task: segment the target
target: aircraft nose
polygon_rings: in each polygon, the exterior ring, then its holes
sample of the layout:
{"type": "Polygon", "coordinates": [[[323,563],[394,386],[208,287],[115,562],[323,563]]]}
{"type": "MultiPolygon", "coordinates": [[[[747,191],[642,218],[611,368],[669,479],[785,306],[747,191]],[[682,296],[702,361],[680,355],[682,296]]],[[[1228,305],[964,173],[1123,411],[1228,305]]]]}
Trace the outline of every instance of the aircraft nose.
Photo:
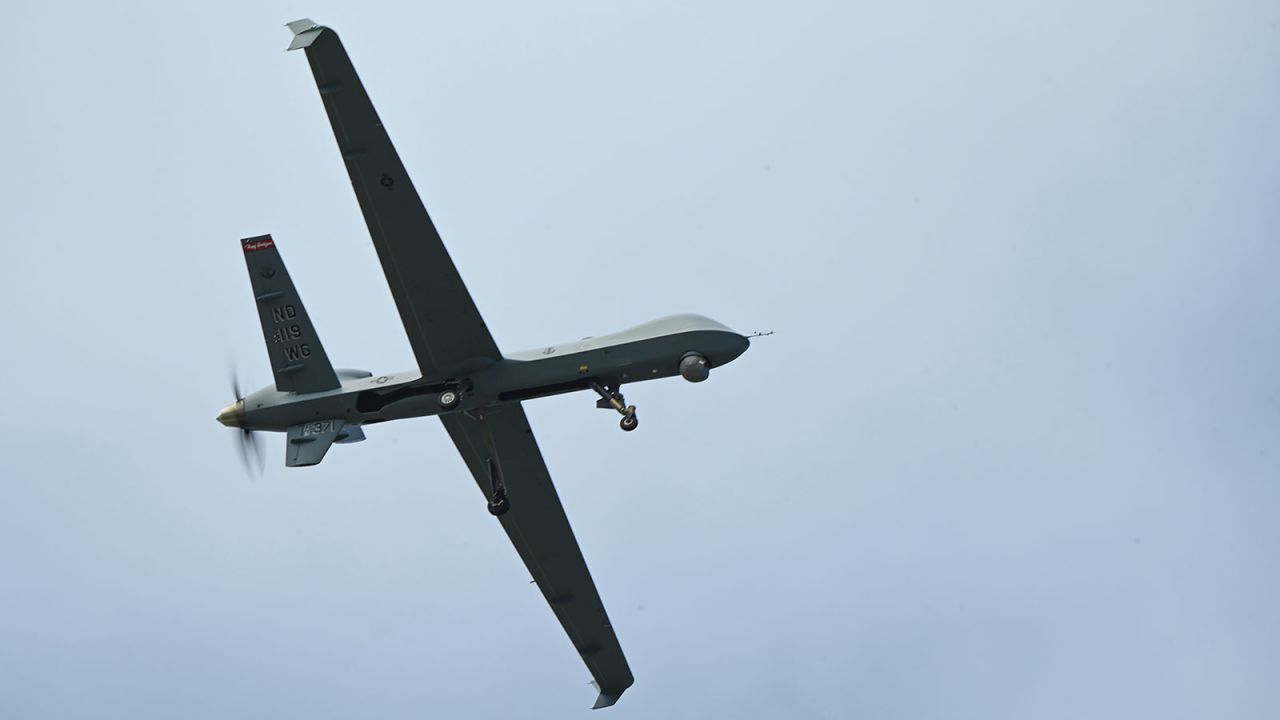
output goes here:
{"type": "Polygon", "coordinates": [[[748,337],[739,334],[735,332],[729,332],[726,338],[726,354],[727,358],[722,362],[729,362],[743,354],[750,347],[750,341],[748,337]]]}
{"type": "Polygon", "coordinates": [[[223,408],[215,418],[226,427],[241,427],[244,419],[244,400],[237,400],[237,401],[223,408]]]}

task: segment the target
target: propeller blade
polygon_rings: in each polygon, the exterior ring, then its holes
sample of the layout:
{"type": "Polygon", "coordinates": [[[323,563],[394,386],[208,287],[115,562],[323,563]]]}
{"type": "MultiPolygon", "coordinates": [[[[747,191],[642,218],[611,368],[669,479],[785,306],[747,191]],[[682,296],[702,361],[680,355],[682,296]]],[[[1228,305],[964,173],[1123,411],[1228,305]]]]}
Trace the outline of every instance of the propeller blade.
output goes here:
{"type": "Polygon", "coordinates": [[[242,467],[246,475],[250,475],[251,473],[247,451],[244,445],[243,441],[236,443],[238,453],[242,467]]]}
{"type": "Polygon", "coordinates": [[[246,476],[253,476],[253,468],[251,462],[249,447],[249,441],[247,438],[248,430],[241,433],[236,444],[241,463],[245,472],[246,476]]]}
{"type": "Polygon", "coordinates": [[[238,373],[234,365],[230,365],[228,372],[231,389],[236,400],[243,399],[241,388],[238,377],[238,373]]]}
{"type": "Polygon", "coordinates": [[[251,477],[256,476],[261,476],[265,467],[265,447],[259,444],[252,430],[243,429],[237,445],[241,462],[246,474],[251,477]]]}
{"type": "Polygon", "coordinates": [[[257,463],[257,474],[260,478],[263,474],[265,469],[265,453],[266,449],[264,444],[254,438],[259,437],[252,431],[245,431],[249,437],[249,443],[254,451],[257,463]]]}
{"type": "MultiPolygon", "coordinates": [[[[258,442],[253,431],[246,428],[241,428],[241,434],[237,445],[242,465],[247,476],[261,476],[265,468],[265,447],[258,442]]],[[[233,361],[228,362],[228,376],[230,387],[237,402],[242,401],[244,398],[236,367],[233,361]]]]}

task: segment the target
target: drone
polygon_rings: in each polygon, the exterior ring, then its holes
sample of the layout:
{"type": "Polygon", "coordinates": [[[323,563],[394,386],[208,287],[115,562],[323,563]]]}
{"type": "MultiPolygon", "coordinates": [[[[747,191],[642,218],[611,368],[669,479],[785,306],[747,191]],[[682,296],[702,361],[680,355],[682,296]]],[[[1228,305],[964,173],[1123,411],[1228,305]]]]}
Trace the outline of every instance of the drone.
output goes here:
{"type": "Polygon", "coordinates": [[[622,384],[678,376],[696,384],[746,351],[751,339],[707,317],[690,313],[664,317],[616,333],[504,355],[490,333],[429,216],[339,38],[334,31],[304,18],[286,25],[295,34],[288,50],[304,49],[341,155],[418,366],[412,370],[375,376],[371,372],[333,368],[270,234],[240,240],[274,377],[274,385],[244,395],[233,379],[236,401],[219,411],[216,420],[243,433],[243,448],[254,447],[254,431],[284,432],[288,468],[320,464],[332,445],[363,441],[365,425],[431,415],[439,418],[487,500],[487,511],[497,518],[591,674],[599,693],[594,708],[612,706],[634,679],[564,511],[521,403],[529,400],[583,390],[597,394],[596,407],[617,412],[623,432],[638,428],[636,409],[621,393],[622,384]]]}

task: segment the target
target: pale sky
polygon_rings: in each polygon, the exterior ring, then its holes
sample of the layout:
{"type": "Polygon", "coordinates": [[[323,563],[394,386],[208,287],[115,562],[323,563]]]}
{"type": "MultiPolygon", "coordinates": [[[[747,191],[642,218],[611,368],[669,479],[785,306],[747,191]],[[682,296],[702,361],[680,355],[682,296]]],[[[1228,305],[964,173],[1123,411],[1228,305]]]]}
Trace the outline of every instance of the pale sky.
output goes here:
{"type": "Polygon", "coordinates": [[[605,718],[1274,718],[1280,710],[1280,375],[1280,6],[1262,2],[961,3],[923,0],[901,3],[239,3],[195,9],[172,3],[16,3],[6,9],[0,285],[7,411],[0,419],[0,718],[534,718],[584,716],[595,696],[588,674],[433,417],[369,427],[367,443],[335,447],[319,467],[286,470],[282,438],[269,434],[264,476],[243,475],[231,431],[215,423],[233,363],[251,388],[272,382],[237,240],[272,232],[335,366],[391,373],[414,363],[302,53],[287,53],[285,22],[307,16],[338,30],[499,346],[508,352],[614,331],[672,312],[701,312],[743,332],[776,330],[701,386],[672,379],[626,387],[644,422],[628,435],[584,393],[532,401],[525,408],[637,681],[605,718]]]}

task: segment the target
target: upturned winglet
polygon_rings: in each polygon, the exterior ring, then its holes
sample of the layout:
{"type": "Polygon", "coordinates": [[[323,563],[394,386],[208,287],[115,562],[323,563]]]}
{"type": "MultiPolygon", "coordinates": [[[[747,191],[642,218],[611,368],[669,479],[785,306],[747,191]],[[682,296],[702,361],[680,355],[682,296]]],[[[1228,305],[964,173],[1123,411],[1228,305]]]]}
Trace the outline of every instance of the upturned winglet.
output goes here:
{"type": "Polygon", "coordinates": [[[615,692],[601,691],[592,709],[599,709],[609,707],[615,704],[621,696],[622,692],[615,692]]]}
{"type": "Polygon", "coordinates": [[[592,709],[599,709],[613,706],[627,688],[625,687],[620,690],[602,690],[598,681],[593,680],[589,683],[592,687],[599,691],[598,697],[592,709]]]}
{"type": "Polygon", "coordinates": [[[325,28],[308,18],[303,18],[286,24],[287,28],[294,33],[294,37],[287,51],[305,48],[311,44],[321,33],[325,28]]]}

